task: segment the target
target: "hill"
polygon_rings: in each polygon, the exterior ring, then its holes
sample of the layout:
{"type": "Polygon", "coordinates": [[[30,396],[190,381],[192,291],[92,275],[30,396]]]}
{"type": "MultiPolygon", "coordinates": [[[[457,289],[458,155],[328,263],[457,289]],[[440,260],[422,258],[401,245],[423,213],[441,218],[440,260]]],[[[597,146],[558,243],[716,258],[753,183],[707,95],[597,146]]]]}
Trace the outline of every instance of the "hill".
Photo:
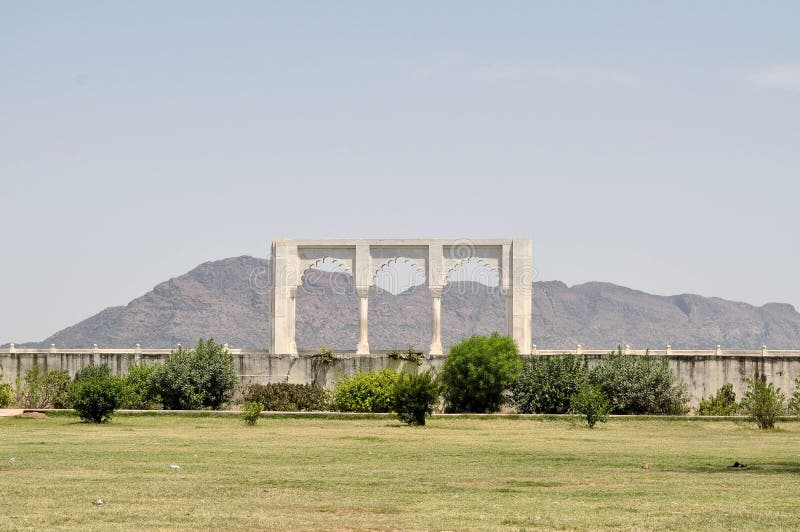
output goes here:
{"type": "MultiPolygon", "coordinates": [[[[791,305],[770,303],[761,307],[697,295],[658,296],[607,283],[593,282],[570,287],[559,281],[533,283],[533,341],[542,349],[573,348],[577,342],[588,348],[612,348],[625,342],[636,348],[661,347],[669,343],[676,349],[711,348],[718,343],[729,348],[755,349],[765,344],[774,349],[800,349],[800,315],[791,305]]],[[[30,346],[87,347],[94,343],[106,347],[130,347],[139,342],[144,348],[194,344],[199,337],[211,337],[236,347],[265,348],[268,344],[269,291],[259,281],[266,278],[267,260],[243,256],[200,264],[190,272],[160,284],[151,291],[123,306],[109,308],[30,346]]],[[[297,300],[297,336],[299,349],[315,349],[324,344],[337,349],[354,349],[357,342],[358,303],[347,275],[314,270],[308,274],[297,300]],[[345,295],[336,295],[332,287],[347,288],[345,295]]],[[[373,349],[403,348],[412,345],[425,349],[430,341],[431,300],[423,285],[396,296],[375,288],[370,298],[370,344],[373,349]]],[[[500,291],[476,283],[462,282],[449,284],[442,300],[442,339],[445,347],[471,334],[503,330],[504,308],[500,291]]]]}

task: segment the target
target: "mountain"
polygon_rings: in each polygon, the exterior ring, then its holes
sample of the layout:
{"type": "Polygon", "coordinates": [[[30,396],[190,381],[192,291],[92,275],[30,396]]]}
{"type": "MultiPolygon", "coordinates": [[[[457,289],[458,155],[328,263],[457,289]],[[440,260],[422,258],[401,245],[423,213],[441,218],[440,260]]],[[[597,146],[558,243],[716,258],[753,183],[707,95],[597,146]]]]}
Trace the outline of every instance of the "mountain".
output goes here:
{"type": "MultiPolygon", "coordinates": [[[[559,281],[533,283],[533,339],[540,349],[572,348],[579,342],[586,348],[609,349],[626,342],[635,348],[660,348],[669,343],[676,349],[710,349],[719,344],[730,349],[755,349],[767,344],[772,349],[800,349],[800,315],[791,305],[771,303],[761,307],[696,295],[657,296],[607,283],[593,282],[570,287],[559,281]]],[[[268,317],[270,309],[266,284],[268,261],[244,256],[205,263],[184,275],[168,280],[125,306],[109,308],[30,346],[88,347],[95,343],[104,347],[171,347],[178,343],[193,344],[200,337],[210,337],[235,347],[265,348],[269,344],[268,317]]],[[[357,342],[358,320],[358,301],[347,274],[311,270],[297,296],[297,348],[314,350],[323,345],[339,349],[354,349],[357,342]]],[[[377,350],[414,346],[425,349],[430,341],[431,304],[427,290],[421,285],[396,296],[375,288],[369,303],[370,347],[377,350]]],[[[484,334],[504,329],[504,301],[499,291],[478,283],[458,282],[449,284],[442,300],[442,334],[445,347],[474,333],[484,334]]]]}

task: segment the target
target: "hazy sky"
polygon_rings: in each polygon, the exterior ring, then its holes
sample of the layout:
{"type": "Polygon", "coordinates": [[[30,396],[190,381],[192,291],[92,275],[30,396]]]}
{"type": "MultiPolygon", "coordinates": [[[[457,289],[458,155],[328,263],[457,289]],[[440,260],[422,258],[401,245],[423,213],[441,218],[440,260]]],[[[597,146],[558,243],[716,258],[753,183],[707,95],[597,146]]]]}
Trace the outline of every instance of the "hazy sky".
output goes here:
{"type": "Polygon", "coordinates": [[[0,19],[0,342],[37,340],[110,306],[120,305],[204,261],[245,254],[267,256],[272,237],[531,237],[538,278],[571,284],[600,279],[659,294],[691,292],[762,304],[773,300],[800,305],[800,208],[800,3],[796,2],[296,2],[38,2],[1,0],[0,19]]]}

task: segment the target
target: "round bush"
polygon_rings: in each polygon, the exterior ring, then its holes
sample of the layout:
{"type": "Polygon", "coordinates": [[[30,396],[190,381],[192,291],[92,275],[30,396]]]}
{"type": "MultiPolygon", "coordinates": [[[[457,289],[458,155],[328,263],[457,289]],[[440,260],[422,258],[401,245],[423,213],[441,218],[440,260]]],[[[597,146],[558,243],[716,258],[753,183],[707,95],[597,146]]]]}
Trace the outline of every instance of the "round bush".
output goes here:
{"type": "Polygon", "coordinates": [[[589,378],[590,384],[598,386],[611,403],[613,414],[659,414],[682,415],[687,411],[686,404],[688,400],[686,385],[678,380],[675,374],[670,370],[666,359],[649,356],[624,355],[612,352],[608,357],[603,359],[590,371],[589,378]]]}
{"type": "Polygon", "coordinates": [[[526,414],[535,413],[564,414],[569,412],[572,396],[579,392],[585,384],[588,376],[587,364],[585,358],[568,355],[560,356],[531,358],[526,362],[520,375],[511,387],[512,401],[518,412],[526,414]]]}
{"type": "Polygon", "coordinates": [[[431,414],[434,406],[439,401],[439,385],[430,370],[417,374],[400,374],[396,381],[392,408],[397,414],[399,419],[404,422],[410,424],[425,425],[427,415],[431,414]]]}
{"type": "Polygon", "coordinates": [[[517,346],[511,338],[495,333],[489,337],[474,335],[468,339],[452,347],[440,373],[443,394],[448,412],[494,412],[499,410],[504,400],[504,392],[518,376],[523,364],[517,346]]]}
{"type": "Polygon", "coordinates": [[[185,409],[217,409],[230,400],[238,382],[238,378],[230,354],[221,346],[214,343],[212,338],[206,342],[201,339],[195,349],[189,350],[180,348],[173,352],[166,362],[153,368],[151,377],[152,393],[160,396],[164,408],[180,410],[185,409]]]}
{"type": "Polygon", "coordinates": [[[92,365],[82,369],[76,375],[75,379],[70,388],[70,394],[73,406],[82,420],[87,422],[100,423],[109,421],[113,413],[120,405],[122,401],[123,392],[121,379],[111,375],[107,365],[96,366],[92,365]]]}
{"type": "Polygon", "coordinates": [[[345,376],[336,382],[333,392],[332,407],[338,411],[369,412],[375,413],[391,411],[394,398],[395,384],[398,378],[398,372],[387,368],[378,373],[372,372],[365,372],[357,373],[351,377],[345,376]]]}

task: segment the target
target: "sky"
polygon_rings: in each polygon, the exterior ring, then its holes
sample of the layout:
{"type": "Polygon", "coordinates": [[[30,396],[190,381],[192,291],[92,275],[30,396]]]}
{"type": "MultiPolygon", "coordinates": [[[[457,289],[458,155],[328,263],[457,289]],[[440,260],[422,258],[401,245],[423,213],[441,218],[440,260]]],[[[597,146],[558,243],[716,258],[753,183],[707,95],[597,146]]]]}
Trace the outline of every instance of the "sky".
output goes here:
{"type": "Polygon", "coordinates": [[[606,281],[657,294],[699,293],[761,305],[773,301],[800,305],[798,215],[800,183],[800,3],[791,1],[439,2],[180,2],[3,1],[0,9],[0,343],[38,340],[110,306],[121,305],[205,261],[246,254],[267,257],[272,238],[379,237],[532,237],[537,280],[606,281]]]}

